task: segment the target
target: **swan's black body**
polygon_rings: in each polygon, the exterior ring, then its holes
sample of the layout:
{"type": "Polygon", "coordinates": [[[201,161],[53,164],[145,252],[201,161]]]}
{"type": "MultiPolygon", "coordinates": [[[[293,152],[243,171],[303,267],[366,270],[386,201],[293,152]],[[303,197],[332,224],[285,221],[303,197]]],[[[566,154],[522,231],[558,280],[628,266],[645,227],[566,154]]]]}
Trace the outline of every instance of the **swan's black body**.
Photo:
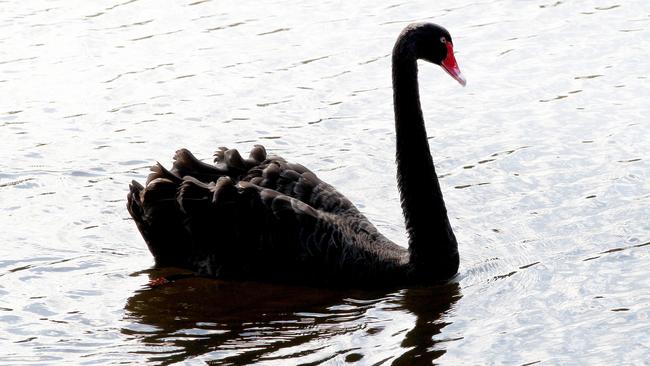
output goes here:
{"type": "Polygon", "coordinates": [[[215,165],[204,164],[185,149],[176,152],[173,168],[169,171],[158,164],[154,166],[145,187],[134,181],[128,196],[128,209],[144,238],[158,265],[184,267],[202,274],[223,278],[264,280],[313,284],[376,287],[404,284],[429,283],[450,278],[457,272],[459,261],[456,239],[451,228],[431,156],[420,105],[417,78],[417,58],[440,64],[453,57],[450,35],[444,28],[431,24],[409,25],[400,35],[393,50],[393,81],[397,148],[398,184],[409,237],[409,249],[396,245],[383,236],[350,201],[303,166],[289,163],[277,156],[267,156],[265,149],[258,144],[244,160],[236,150],[221,148],[216,154],[215,165]]]}

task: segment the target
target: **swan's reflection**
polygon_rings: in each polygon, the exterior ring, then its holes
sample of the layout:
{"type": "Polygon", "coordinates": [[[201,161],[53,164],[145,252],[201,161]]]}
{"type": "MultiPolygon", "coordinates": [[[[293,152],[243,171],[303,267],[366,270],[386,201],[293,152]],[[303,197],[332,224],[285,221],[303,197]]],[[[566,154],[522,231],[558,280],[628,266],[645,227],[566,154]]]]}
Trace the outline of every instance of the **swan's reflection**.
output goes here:
{"type": "MultiPolygon", "coordinates": [[[[309,362],[318,363],[339,358],[348,362],[359,360],[365,364],[381,355],[380,359],[399,365],[430,363],[444,353],[433,338],[448,324],[439,319],[461,297],[458,284],[402,290],[390,292],[311,288],[247,282],[230,282],[194,277],[187,277],[162,286],[138,291],[126,302],[127,325],[121,332],[140,339],[146,348],[138,352],[151,353],[150,361],[165,364],[196,358],[210,360],[210,364],[244,364],[285,361],[294,364],[309,362]]],[[[151,273],[152,277],[169,276],[171,271],[151,273]]]]}

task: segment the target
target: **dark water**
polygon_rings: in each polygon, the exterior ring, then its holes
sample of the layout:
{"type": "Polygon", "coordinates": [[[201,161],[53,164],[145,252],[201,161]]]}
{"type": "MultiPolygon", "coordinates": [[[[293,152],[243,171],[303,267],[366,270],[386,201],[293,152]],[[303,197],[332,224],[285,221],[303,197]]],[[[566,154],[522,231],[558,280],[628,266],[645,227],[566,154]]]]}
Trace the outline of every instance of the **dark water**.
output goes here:
{"type": "Polygon", "coordinates": [[[133,1],[0,1],[0,229],[0,364],[97,364],[397,364],[641,364],[650,363],[650,163],[649,88],[650,3],[645,1],[459,1],[451,3],[411,2],[227,3],[212,1],[159,2],[133,1]],[[248,150],[254,143],[307,166],[345,193],[391,240],[406,242],[395,182],[389,54],[397,33],[412,21],[435,21],[451,30],[460,67],[468,79],[468,88],[461,88],[437,67],[421,64],[420,86],[431,146],[462,257],[459,278],[446,286],[373,292],[318,289],[185,278],[157,288],[147,287],[148,279],[180,271],[151,269],[153,261],[124,207],[128,181],[143,180],[152,161],[168,164],[176,148],[187,147],[206,160],[222,145],[248,150]]]}

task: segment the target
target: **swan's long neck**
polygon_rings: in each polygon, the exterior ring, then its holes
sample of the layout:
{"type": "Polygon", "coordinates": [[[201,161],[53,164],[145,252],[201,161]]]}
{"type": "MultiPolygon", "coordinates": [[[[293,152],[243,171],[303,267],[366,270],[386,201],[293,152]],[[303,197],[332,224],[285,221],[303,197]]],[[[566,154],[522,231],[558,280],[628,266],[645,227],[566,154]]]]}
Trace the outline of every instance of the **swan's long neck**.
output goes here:
{"type": "Polygon", "coordinates": [[[396,137],[396,154],[398,186],[409,239],[410,262],[416,275],[424,280],[439,279],[446,279],[456,274],[459,259],[456,240],[451,227],[431,155],[420,104],[417,76],[417,56],[413,45],[402,39],[398,41],[393,52],[393,82],[396,137]]]}

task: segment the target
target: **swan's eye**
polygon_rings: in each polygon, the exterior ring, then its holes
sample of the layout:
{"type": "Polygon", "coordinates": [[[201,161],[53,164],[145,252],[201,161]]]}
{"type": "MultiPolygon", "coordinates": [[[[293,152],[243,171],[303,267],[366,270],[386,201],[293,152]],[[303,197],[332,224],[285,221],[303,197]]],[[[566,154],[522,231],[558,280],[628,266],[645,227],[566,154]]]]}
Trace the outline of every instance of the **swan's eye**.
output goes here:
{"type": "Polygon", "coordinates": [[[441,43],[446,44],[447,42],[446,38],[444,36],[440,38],[441,43]]]}

